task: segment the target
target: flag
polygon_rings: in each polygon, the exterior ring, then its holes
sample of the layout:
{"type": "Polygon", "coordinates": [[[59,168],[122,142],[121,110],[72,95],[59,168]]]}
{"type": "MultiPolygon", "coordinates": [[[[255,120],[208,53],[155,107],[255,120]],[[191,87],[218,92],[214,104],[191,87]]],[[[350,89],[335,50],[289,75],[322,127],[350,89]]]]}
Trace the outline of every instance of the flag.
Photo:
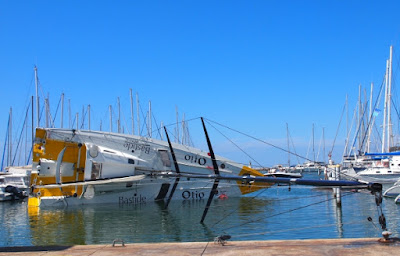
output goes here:
{"type": "Polygon", "coordinates": [[[375,109],[373,112],[373,116],[376,117],[378,116],[381,111],[380,109],[375,109]]]}

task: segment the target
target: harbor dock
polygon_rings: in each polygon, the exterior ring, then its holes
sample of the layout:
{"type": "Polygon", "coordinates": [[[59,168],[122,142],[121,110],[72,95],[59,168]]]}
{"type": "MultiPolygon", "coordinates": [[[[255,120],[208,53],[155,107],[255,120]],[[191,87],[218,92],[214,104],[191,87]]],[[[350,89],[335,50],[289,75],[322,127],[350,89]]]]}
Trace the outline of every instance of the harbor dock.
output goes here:
{"type": "Polygon", "coordinates": [[[113,244],[99,245],[50,246],[9,247],[0,247],[0,256],[7,255],[28,255],[32,256],[41,255],[100,255],[104,256],[113,255],[144,255],[148,256],[155,255],[172,255],[176,256],[191,255],[217,255],[221,256],[236,255],[249,255],[253,256],[262,255],[305,255],[309,256],[324,255],[358,255],[362,256],[375,255],[400,255],[400,242],[397,238],[389,242],[380,242],[378,238],[359,238],[357,239],[323,239],[301,240],[280,240],[258,241],[229,241],[224,245],[212,242],[151,243],[132,243],[123,245],[122,241],[113,244]]]}

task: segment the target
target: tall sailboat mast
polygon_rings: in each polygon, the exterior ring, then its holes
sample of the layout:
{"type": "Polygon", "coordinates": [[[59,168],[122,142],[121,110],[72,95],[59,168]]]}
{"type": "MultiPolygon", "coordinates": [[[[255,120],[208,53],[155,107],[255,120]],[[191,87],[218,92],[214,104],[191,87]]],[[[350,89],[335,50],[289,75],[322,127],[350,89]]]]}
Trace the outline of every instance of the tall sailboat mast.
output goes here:
{"type": "Polygon", "coordinates": [[[387,131],[388,129],[387,138],[387,152],[391,151],[390,150],[392,136],[391,117],[391,96],[392,76],[392,56],[393,48],[394,47],[390,46],[389,69],[388,72],[388,89],[387,106],[388,110],[387,111],[387,131]]]}
{"type": "Polygon", "coordinates": [[[374,85],[375,84],[371,83],[370,94],[370,100],[369,113],[370,121],[369,119],[368,134],[367,147],[366,151],[369,152],[370,152],[371,137],[371,133],[373,125],[372,120],[373,122],[373,111],[372,107],[373,95],[373,89],[374,85]]]}
{"type": "Polygon", "coordinates": [[[287,133],[287,138],[288,154],[288,166],[290,169],[290,147],[289,136],[289,132],[288,123],[286,123],[287,133]]]}
{"type": "Polygon", "coordinates": [[[361,88],[361,83],[359,86],[358,104],[358,110],[359,108],[358,114],[357,127],[359,127],[358,130],[358,135],[357,133],[358,141],[358,149],[361,150],[362,145],[362,137],[361,130],[362,114],[363,113],[362,106],[362,102],[361,93],[362,89],[361,88]]]}
{"type": "Polygon", "coordinates": [[[39,103],[38,86],[38,81],[37,68],[35,65],[34,69],[35,75],[35,80],[36,96],[36,102],[37,118],[37,127],[40,127],[40,122],[39,124],[40,119],[39,114],[40,110],[39,107],[39,103]]]}
{"type": "Polygon", "coordinates": [[[389,60],[387,60],[386,64],[385,83],[385,91],[384,110],[383,122],[382,137],[382,153],[384,153],[386,148],[386,132],[387,114],[387,105],[388,87],[388,82],[389,64],[389,60]]]}
{"type": "Polygon", "coordinates": [[[109,105],[109,109],[110,119],[110,132],[112,132],[112,107],[113,106],[109,105]]]}
{"type": "Polygon", "coordinates": [[[152,135],[152,118],[151,105],[151,101],[149,101],[149,107],[148,114],[149,112],[148,121],[148,137],[150,137],[151,139],[152,135]]]}
{"type": "Polygon", "coordinates": [[[139,97],[138,93],[136,93],[136,98],[137,104],[136,102],[137,108],[137,117],[138,131],[138,135],[141,136],[140,121],[140,115],[139,111],[140,113],[139,97]]]}
{"type": "Polygon", "coordinates": [[[61,96],[61,113],[60,124],[60,128],[63,128],[64,110],[64,93],[62,93],[61,96]]]}
{"type": "Polygon", "coordinates": [[[130,105],[131,113],[131,117],[132,135],[134,135],[135,134],[134,129],[135,131],[134,126],[134,109],[133,100],[132,89],[130,89],[130,105]]]}
{"type": "Polygon", "coordinates": [[[88,130],[91,130],[91,108],[90,110],[91,106],[90,103],[87,108],[88,114],[88,130]]]}

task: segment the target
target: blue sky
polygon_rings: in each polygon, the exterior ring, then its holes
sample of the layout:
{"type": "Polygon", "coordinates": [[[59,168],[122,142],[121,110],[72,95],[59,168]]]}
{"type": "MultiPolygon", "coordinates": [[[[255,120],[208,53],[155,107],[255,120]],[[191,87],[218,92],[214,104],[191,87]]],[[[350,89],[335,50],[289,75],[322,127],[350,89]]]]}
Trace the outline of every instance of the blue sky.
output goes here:
{"type": "MultiPolygon", "coordinates": [[[[112,105],[115,112],[119,96],[123,114],[125,130],[130,131],[130,113],[129,88],[139,95],[142,108],[146,111],[149,99],[152,103],[152,111],[158,122],[175,123],[175,108],[188,119],[203,116],[286,149],[286,122],[298,154],[306,156],[314,123],[315,129],[315,144],[317,148],[324,127],[327,151],[331,149],[347,94],[351,113],[356,104],[359,84],[368,91],[371,81],[380,86],[383,78],[390,45],[394,45],[394,79],[398,70],[400,34],[400,3],[396,1],[74,1],[0,1],[0,82],[2,99],[0,103],[0,154],[3,148],[9,110],[13,107],[13,137],[17,141],[31,95],[35,95],[33,67],[37,65],[43,96],[49,95],[52,114],[54,115],[61,93],[65,93],[65,105],[70,98],[73,117],[90,103],[92,129],[99,129],[101,120],[103,130],[109,130],[108,106],[112,105]]],[[[287,153],[277,150],[253,149],[262,165],[270,165],[287,162],[287,153]]],[[[214,137],[218,154],[233,158],[237,157],[233,149],[214,137]]],[[[335,146],[334,160],[340,160],[346,132],[341,128],[335,146]]],[[[203,139],[203,134],[190,133],[192,137],[203,139]]],[[[253,142],[238,139],[250,148],[253,142]]],[[[189,125],[193,129],[201,124],[197,122],[189,125]]],[[[64,124],[68,124],[66,106],[64,124]]],[[[59,111],[55,123],[59,126],[59,111]]]]}

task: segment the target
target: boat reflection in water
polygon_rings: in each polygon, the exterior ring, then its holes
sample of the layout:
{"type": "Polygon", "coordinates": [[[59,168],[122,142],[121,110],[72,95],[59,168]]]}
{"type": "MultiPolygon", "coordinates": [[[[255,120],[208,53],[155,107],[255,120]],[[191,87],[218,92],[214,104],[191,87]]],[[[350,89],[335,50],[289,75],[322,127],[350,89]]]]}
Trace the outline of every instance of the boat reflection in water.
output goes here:
{"type": "MultiPolygon", "coordinates": [[[[114,239],[123,239],[126,243],[161,242],[190,242],[213,241],[216,236],[224,234],[230,234],[233,240],[306,239],[337,238],[381,237],[381,231],[377,229],[367,219],[370,215],[374,220],[374,224],[378,225],[374,198],[368,193],[343,192],[342,208],[337,208],[330,190],[320,190],[298,186],[292,186],[289,192],[288,186],[275,186],[261,192],[254,198],[249,196],[237,198],[231,197],[223,200],[215,199],[212,204],[207,218],[204,224],[199,223],[206,203],[204,199],[196,200],[172,201],[165,211],[165,205],[153,202],[136,205],[120,205],[116,204],[58,208],[40,208],[36,211],[29,211],[30,239],[24,243],[35,245],[48,245],[111,244],[114,239]]],[[[388,223],[388,228],[395,236],[399,236],[400,207],[384,199],[384,208],[388,223]]]]}
{"type": "MultiPolygon", "coordinates": [[[[189,201],[172,201],[166,211],[163,203],[148,203],[141,205],[102,205],[71,207],[57,209],[52,208],[29,211],[29,220],[32,236],[32,245],[43,245],[60,244],[64,245],[83,244],[108,244],[118,238],[130,243],[137,242],[205,241],[214,240],[216,230],[209,225],[203,225],[199,222],[205,206],[206,200],[193,200],[189,201]]],[[[215,223],[222,220],[220,219],[234,210],[238,212],[228,215],[223,222],[231,223],[239,223],[244,220],[250,220],[263,213],[270,203],[268,200],[256,200],[249,198],[230,198],[226,200],[215,200],[206,223],[215,223]]]]}

